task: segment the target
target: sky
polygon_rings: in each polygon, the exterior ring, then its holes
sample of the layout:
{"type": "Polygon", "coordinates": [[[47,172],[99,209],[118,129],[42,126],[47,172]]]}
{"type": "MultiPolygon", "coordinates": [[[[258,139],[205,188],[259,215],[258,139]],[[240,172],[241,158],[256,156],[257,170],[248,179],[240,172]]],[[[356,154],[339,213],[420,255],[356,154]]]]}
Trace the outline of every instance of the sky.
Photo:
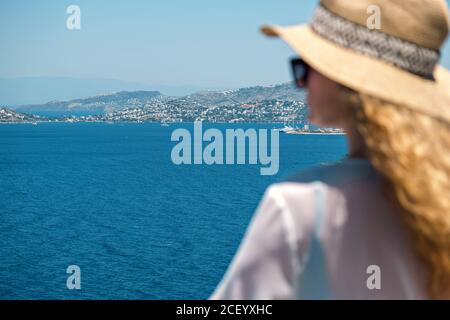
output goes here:
{"type": "MultiPolygon", "coordinates": [[[[25,77],[63,77],[113,79],[155,85],[187,85],[222,88],[231,88],[255,85],[266,85],[288,81],[290,77],[287,61],[294,53],[280,40],[267,39],[258,32],[261,24],[272,23],[285,25],[309,22],[317,1],[313,0],[116,0],[0,0],[0,78],[25,77]],[[69,31],[66,26],[67,15],[66,8],[72,4],[78,5],[81,10],[81,30],[69,31]]],[[[441,62],[450,69],[450,46],[447,40],[441,62]]]]}

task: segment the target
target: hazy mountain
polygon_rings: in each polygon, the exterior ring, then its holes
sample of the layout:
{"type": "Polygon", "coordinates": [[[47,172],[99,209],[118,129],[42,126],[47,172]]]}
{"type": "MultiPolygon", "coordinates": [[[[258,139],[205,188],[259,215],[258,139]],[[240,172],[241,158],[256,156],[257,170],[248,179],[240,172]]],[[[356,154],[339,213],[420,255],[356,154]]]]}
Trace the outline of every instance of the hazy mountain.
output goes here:
{"type": "Polygon", "coordinates": [[[43,104],[29,105],[25,105],[14,107],[15,111],[48,116],[73,115],[101,114],[118,111],[128,108],[133,108],[140,105],[144,105],[152,100],[162,97],[159,91],[135,91],[131,92],[123,91],[121,92],[105,95],[100,95],[82,99],[75,99],[67,101],[54,101],[43,104]]]}
{"type": "MultiPolygon", "coordinates": [[[[50,118],[56,121],[81,122],[85,121],[94,122],[100,121],[115,122],[125,121],[130,122],[169,122],[192,121],[198,120],[214,122],[282,122],[295,121],[302,124],[307,124],[308,110],[305,101],[305,92],[295,87],[291,84],[286,83],[272,86],[259,86],[223,91],[202,91],[182,97],[164,96],[157,91],[124,91],[112,94],[95,96],[87,98],[50,102],[43,104],[16,106],[16,112],[23,112],[50,118]]],[[[5,122],[15,122],[11,111],[3,111],[8,113],[5,117],[5,122]]],[[[23,122],[19,116],[15,116],[19,122],[23,122]]]]}
{"type": "Polygon", "coordinates": [[[258,86],[242,88],[234,90],[216,91],[201,91],[194,94],[179,98],[179,100],[190,100],[196,103],[204,105],[227,105],[239,103],[249,103],[266,100],[300,101],[305,101],[305,92],[297,88],[291,83],[285,83],[271,86],[258,86]]]}
{"type": "Polygon", "coordinates": [[[80,98],[85,98],[98,95],[103,95],[121,91],[137,91],[141,90],[150,91],[160,91],[163,95],[178,96],[183,96],[204,89],[204,87],[196,86],[182,86],[152,85],[118,80],[104,79],[88,79],[61,77],[23,77],[21,78],[0,78],[0,105],[15,106],[29,104],[43,104],[49,101],[62,101],[80,98]]]}
{"type": "Polygon", "coordinates": [[[104,95],[99,95],[87,98],[82,98],[65,101],[54,101],[43,104],[24,105],[13,107],[16,111],[40,115],[42,116],[83,115],[99,115],[129,109],[143,108],[156,100],[164,102],[165,108],[183,108],[187,110],[198,106],[209,107],[214,106],[221,107],[225,107],[248,104],[252,104],[264,101],[266,105],[271,105],[273,101],[296,102],[294,101],[305,102],[305,94],[303,90],[300,90],[290,83],[286,83],[270,86],[257,86],[223,91],[200,91],[183,97],[163,96],[159,91],[123,91],[116,93],[104,95]]]}

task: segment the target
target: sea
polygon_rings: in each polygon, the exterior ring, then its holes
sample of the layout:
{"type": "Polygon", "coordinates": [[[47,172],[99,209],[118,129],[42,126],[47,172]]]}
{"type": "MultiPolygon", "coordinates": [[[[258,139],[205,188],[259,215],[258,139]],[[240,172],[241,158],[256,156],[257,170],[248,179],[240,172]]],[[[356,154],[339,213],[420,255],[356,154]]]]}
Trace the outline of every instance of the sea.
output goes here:
{"type": "MultiPolygon", "coordinates": [[[[280,134],[279,172],[275,175],[269,176],[260,175],[260,165],[175,165],[171,159],[171,151],[176,143],[171,141],[171,133],[178,128],[194,129],[192,123],[172,124],[166,127],[156,123],[41,123],[0,125],[0,299],[207,299],[220,281],[237,249],[253,214],[265,190],[270,184],[281,181],[298,171],[323,163],[336,161],[346,157],[347,143],[344,135],[310,135],[280,134]],[[80,268],[80,289],[69,289],[67,267],[74,265],[80,268]]],[[[280,124],[211,124],[207,126],[221,130],[241,128],[272,129],[280,124]]]]}

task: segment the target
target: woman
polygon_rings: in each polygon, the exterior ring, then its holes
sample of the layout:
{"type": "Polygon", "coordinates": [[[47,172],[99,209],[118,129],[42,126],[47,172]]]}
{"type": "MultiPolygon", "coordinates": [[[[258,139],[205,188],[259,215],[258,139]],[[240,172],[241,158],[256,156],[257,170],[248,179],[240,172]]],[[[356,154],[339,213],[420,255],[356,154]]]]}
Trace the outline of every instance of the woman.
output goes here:
{"type": "Polygon", "coordinates": [[[318,125],[344,128],[348,138],[349,157],[337,163],[316,167],[301,173],[291,180],[273,185],[266,192],[255,214],[235,257],[211,299],[285,299],[308,298],[365,299],[450,299],[450,77],[448,71],[438,65],[439,51],[448,34],[449,26],[448,10],[444,0],[360,0],[356,1],[322,0],[310,25],[287,27],[262,27],[266,35],[281,37],[301,56],[292,62],[296,84],[307,89],[311,123],[318,125]],[[368,28],[368,8],[379,8],[381,29],[368,28]]]}

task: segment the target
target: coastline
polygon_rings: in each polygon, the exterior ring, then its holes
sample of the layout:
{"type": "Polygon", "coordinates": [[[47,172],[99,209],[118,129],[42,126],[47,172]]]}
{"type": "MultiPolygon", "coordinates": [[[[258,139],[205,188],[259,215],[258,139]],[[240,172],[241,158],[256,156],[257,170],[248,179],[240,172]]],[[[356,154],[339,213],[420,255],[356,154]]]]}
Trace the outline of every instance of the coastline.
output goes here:
{"type": "Polygon", "coordinates": [[[287,134],[298,135],[345,135],[345,132],[297,132],[299,133],[295,132],[297,133],[289,133],[287,134]]]}
{"type": "MultiPolygon", "coordinates": [[[[109,125],[120,124],[158,124],[164,127],[170,127],[177,124],[193,124],[195,121],[171,122],[171,123],[155,121],[116,121],[112,122],[104,121],[82,121],[48,120],[43,120],[39,121],[15,121],[1,122],[0,120],[0,125],[32,125],[36,126],[40,124],[74,124],[79,123],[86,124],[90,123],[97,124],[105,124],[109,125]]],[[[289,135],[345,135],[345,132],[331,132],[299,131],[283,131],[283,128],[272,128],[272,130],[276,130],[284,134],[289,135]]],[[[209,125],[218,124],[222,124],[220,125],[229,124],[235,126],[240,124],[247,125],[255,124],[256,125],[272,125],[281,124],[278,122],[202,122],[209,125]]]]}

